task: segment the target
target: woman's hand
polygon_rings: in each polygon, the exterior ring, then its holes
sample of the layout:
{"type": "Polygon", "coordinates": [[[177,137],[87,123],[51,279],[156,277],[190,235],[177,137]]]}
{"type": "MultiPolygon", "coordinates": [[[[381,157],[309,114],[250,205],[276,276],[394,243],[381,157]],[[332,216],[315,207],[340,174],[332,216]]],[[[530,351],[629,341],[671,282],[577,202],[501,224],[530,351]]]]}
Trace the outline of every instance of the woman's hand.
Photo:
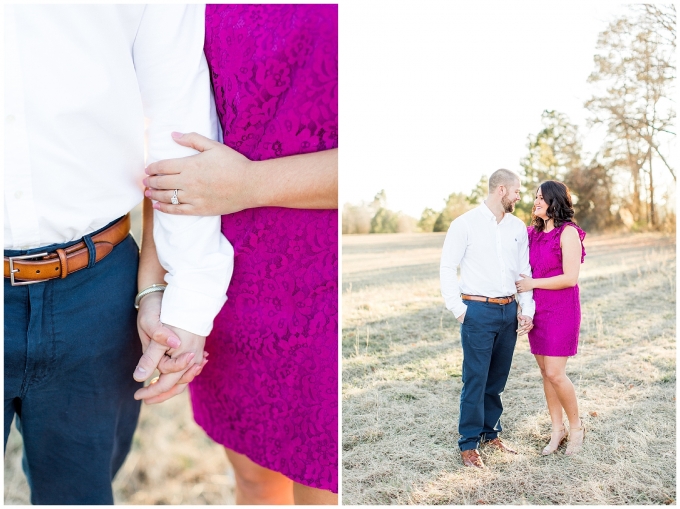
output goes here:
{"type": "Polygon", "coordinates": [[[194,133],[182,134],[172,133],[173,138],[178,144],[196,149],[201,153],[182,158],[164,160],[150,164],[145,170],[150,176],[144,179],[144,184],[150,188],[145,191],[145,196],[157,201],[152,207],[166,213],[175,214],[210,216],[227,214],[258,206],[253,199],[254,194],[249,185],[249,168],[253,163],[244,156],[227,146],[194,133]],[[180,205],[171,205],[171,199],[176,188],[178,191],[177,195],[180,205]]]}
{"type": "Polygon", "coordinates": [[[156,201],[152,207],[166,213],[209,216],[229,214],[251,208],[268,206],[303,209],[338,209],[338,149],[333,149],[275,158],[262,161],[252,161],[227,146],[194,133],[185,134],[173,133],[173,139],[179,144],[196,149],[201,153],[189,157],[159,161],[149,165],[145,172],[150,175],[143,183],[150,188],[145,191],[146,197],[156,201]],[[178,205],[172,205],[173,190],[177,190],[178,205]]]}
{"type": "MultiPolygon", "coordinates": [[[[161,375],[147,386],[135,392],[134,397],[138,400],[143,400],[148,404],[160,403],[184,391],[188,382],[198,375],[207,362],[207,357],[204,353],[205,337],[196,335],[185,330],[170,326],[165,326],[176,334],[181,339],[181,347],[175,350],[171,349],[163,357],[158,365],[161,375]]],[[[154,345],[153,340],[149,345],[154,345]]]]}
{"type": "Polygon", "coordinates": [[[169,349],[181,347],[181,343],[176,334],[161,323],[160,318],[162,298],[161,292],[154,292],[143,297],[140,302],[137,319],[137,326],[142,346],[143,355],[134,371],[133,378],[138,381],[145,381],[151,376],[169,349]]]}
{"type": "Polygon", "coordinates": [[[184,391],[188,383],[198,376],[207,362],[207,352],[202,352],[203,342],[198,349],[194,338],[201,338],[185,331],[164,325],[160,321],[162,296],[159,291],[146,296],[141,299],[137,323],[143,350],[143,354],[133,375],[136,381],[144,381],[150,378],[157,368],[160,372],[164,383],[159,386],[155,386],[153,391],[142,392],[143,397],[148,404],[159,403],[184,391]],[[189,339],[189,345],[183,347],[183,343],[179,339],[180,334],[186,334],[189,339]],[[177,379],[174,384],[170,384],[167,375],[173,374],[169,377],[177,379]],[[196,358],[200,350],[201,357],[196,358]]]}
{"type": "Polygon", "coordinates": [[[534,289],[534,279],[531,277],[523,274],[519,274],[523,279],[516,281],[516,288],[518,293],[526,292],[534,289]]]}

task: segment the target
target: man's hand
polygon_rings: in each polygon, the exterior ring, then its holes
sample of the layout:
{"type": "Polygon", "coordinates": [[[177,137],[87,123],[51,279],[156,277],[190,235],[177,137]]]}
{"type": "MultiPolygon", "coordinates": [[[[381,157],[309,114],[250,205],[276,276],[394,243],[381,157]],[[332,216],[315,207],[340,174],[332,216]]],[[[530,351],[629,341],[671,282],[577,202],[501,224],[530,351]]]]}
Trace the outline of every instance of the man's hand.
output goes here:
{"type": "Polygon", "coordinates": [[[532,318],[524,315],[518,315],[518,323],[519,327],[517,331],[519,336],[527,334],[533,327],[533,322],[532,318]]]}
{"type": "Polygon", "coordinates": [[[456,319],[462,324],[464,322],[464,318],[466,314],[466,311],[458,317],[456,319]]]}

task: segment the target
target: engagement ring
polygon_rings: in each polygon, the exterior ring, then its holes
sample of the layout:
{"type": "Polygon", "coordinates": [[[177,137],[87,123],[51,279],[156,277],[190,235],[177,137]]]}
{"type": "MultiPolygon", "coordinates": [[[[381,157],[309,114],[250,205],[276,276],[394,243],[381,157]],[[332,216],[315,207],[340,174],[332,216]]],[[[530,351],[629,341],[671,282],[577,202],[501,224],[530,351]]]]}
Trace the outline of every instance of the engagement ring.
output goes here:
{"type": "Polygon", "coordinates": [[[171,203],[174,205],[179,205],[180,203],[178,199],[178,189],[175,189],[171,198],[171,203]]]}

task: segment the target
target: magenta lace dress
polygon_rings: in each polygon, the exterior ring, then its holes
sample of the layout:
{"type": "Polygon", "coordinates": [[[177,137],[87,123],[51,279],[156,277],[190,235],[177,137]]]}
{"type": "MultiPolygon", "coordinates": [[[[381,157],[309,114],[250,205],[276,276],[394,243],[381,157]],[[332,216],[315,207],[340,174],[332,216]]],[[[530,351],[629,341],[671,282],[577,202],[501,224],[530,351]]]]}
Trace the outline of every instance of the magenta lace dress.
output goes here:
{"type": "MultiPolygon", "coordinates": [[[[247,210],[222,217],[222,231],[235,249],[234,275],[227,293],[229,299],[215,320],[214,328],[205,345],[211,360],[190,387],[195,418],[213,440],[303,485],[338,492],[338,210],[304,210],[268,207],[247,210]]],[[[225,144],[255,161],[336,148],[338,144],[338,86],[337,5],[208,5],[206,9],[206,31],[205,52],[210,68],[219,118],[223,129],[225,144]]]]}
{"type": "MultiPolygon", "coordinates": [[[[579,287],[575,286],[558,290],[534,289],[533,294],[536,306],[533,329],[528,333],[531,353],[537,355],[563,357],[576,355],[577,351],[581,316],[580,310],[579,287]]],[[[532,225],[528,227],[530,262],[533,278],[547,278],[563,274],[562,255],[560,240],[562,232],[566,226],[575,227],[582,242],[586,233],[573,223],[566,223],[546,233],[535,231],[532,225]]],[[[581,264],[586,254],[582,243],[581,264]]]]}

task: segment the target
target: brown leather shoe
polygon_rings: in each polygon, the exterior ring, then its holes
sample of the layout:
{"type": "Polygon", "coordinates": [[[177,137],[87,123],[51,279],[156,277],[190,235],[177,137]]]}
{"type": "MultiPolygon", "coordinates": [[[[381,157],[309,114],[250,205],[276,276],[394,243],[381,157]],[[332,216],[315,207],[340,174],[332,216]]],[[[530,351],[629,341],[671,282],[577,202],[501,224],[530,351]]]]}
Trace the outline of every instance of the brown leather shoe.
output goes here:
{"type": "Polygon", "coordinates": [[[484,442],[487,445],[495,448],[503,452],[513,454],[518,454],[518,452],[509,447],[502,441],[500,437],[484,442]]]}
{"type": "Polygon", "coordinates": [[[475,448],[471,450],[461,451],[461,456],[464,466],[469,467],[473,467],[482,469],[486,468],[478,452],[475,448]]]}

